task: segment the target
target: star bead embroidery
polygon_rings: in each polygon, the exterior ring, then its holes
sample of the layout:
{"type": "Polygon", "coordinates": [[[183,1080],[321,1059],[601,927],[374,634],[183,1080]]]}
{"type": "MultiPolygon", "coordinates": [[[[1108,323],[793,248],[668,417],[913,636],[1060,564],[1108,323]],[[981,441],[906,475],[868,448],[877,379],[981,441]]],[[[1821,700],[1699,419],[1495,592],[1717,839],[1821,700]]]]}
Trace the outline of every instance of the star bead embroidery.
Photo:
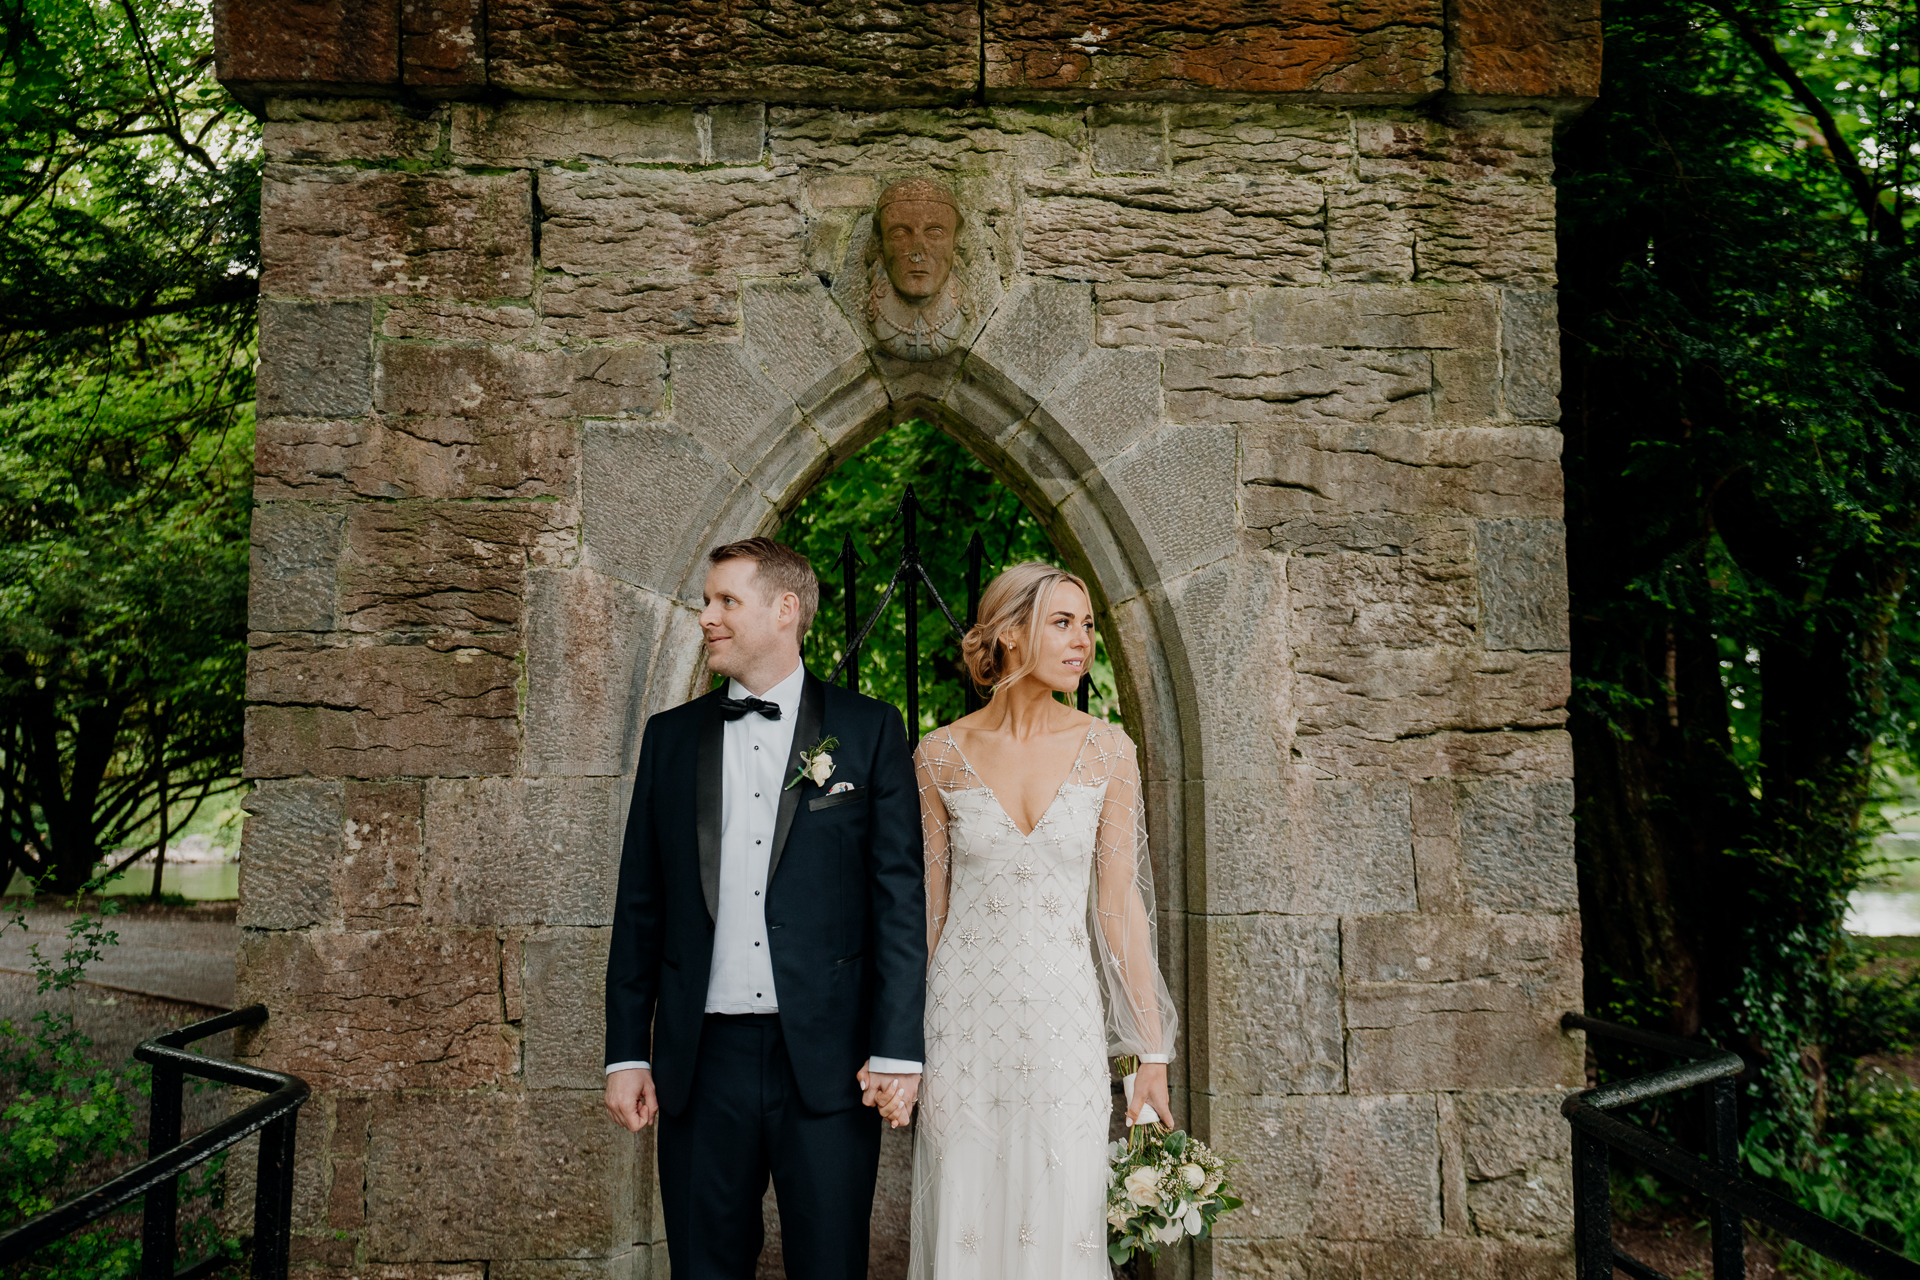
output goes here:
{"type": "Polygon", "coordinates": [[[1062,899],[1053,893],[1049,893],[1042,899],[1041,906],[1049,915],[1057,915],[1065,907],[1062,899]]]}
{"type": "Polygon", "coordinates": [[[1010,904],[1001,899],[997,894],[988,899],[985,905],[988,912],[995,915],[1003,914],[1010,904]]]}
{"type": "Polygon", "coordinates": [[[980,1240],[979,1234],[970,1226],[960,1236],[958,1242],[963,1251],[969,1254],[976,1253],[980,1240]]]}
{"type": "Polygon", "coordinates": [[[1016,865],[1013,872],[1014,876],[1024,884],[1030,883],[1037,876],[1037,871],[1030,862],[1023,861],[1016,865]]]}
{"type": "Polygon", "coordinates": [[[968,927],[956,934],[956,940],[963,946],[971,947],[980,939],[979,931],[972,927],[968,927]]]}
{"type": "Polygon", "coordinates": [[[1085,945],[1089,939],[1084,927],[1077,923],[1068,930],[1068,939],[1076,945],[1085,945]]]}
{"type": "Polygon", "coordinates": [[[1094,1234],[1090,1232],[1088,1236],[1077,1244],[1076,1248],[1084,1256],[1091,1257],[1100,1247],[1094,1234]]]}
{"type": "Polygon", "coordinates": [[[1019,1236],[1020,1244],[1024,1247],[1031,1247],[1037,1244],[1037,1233],[1031,1225],[1023,1224],[1020,1229],[1019,1236]]]}

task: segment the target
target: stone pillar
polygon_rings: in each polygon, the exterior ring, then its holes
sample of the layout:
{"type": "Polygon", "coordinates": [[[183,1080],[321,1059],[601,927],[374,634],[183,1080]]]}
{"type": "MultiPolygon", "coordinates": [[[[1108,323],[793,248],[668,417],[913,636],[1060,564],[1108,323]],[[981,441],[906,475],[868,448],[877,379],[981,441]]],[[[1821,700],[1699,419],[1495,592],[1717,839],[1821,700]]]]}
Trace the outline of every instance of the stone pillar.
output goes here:
{"type": "MultiPolygon", "coordinates": [[[[1146,767],[1168,973],[1188,1022],[1177,1074],[1182,1121],[1237,1158],[1249,1207],[1163,1271],[1215,1275],[1567,1276],[1567,1138],[1556,1099],[1579,1081],[1580,1049],[1556,1024],[1578,1001],[1553,262],[1552,119],[1593,93],[1598,23],[1589,5],[1408,2],[1348,26],[1259,8],[1228,37],[1134,7],[924,4],[897,13],[807,5],[815,21],[662,29],[615,5],[558,25],[538,0],[455,6],[228,4],[221,73],[267,120],[248,774],[258,780],[243,852],[241,992],[273,1010],[242,1052],[314,1083],[302,1129],[296,1258],[318,1276],[664,1277],[649,1144],[614,1128],[599,1108],[600,982],[623,811],[643,717],[696,687],[699,554],[716,540],[772,530],[821,474],[906,415],[938,420],[1014,485],[1095,584],[1146,767]],[[916,364],[874,352],[862,313],[870,210],[883,184],[911,173],[940,177],[968,210],[961,269],[973,320],[960,351],[916,364]]],[[[887,1189],[873,1274],[899,1275],[905,1198],[887,1189]]]]}

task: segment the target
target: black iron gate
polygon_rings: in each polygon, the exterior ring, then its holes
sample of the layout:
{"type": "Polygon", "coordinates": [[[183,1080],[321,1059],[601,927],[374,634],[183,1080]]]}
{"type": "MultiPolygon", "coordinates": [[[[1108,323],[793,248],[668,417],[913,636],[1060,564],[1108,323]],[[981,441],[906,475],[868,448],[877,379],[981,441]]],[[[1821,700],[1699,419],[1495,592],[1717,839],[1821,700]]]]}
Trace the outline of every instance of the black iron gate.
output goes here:
{"type": "MultiPolygon", "coordinates": [[[[872,613],[861,623],[858,607],[857,556],[851,536],[844,538],[840,559],[845,637],[842,657],[827,678],[829,682],[843,679],[847,689],[858,691],[859,654],[897,593],[902,595],[905,626],[906,720],[910,735],[918,737],[921,677],[919,636],[920,592],[923,586],[957,641],[977,619],[986,549],[981,533],[973,531],[967,546],[966,601],[965,624],[956,619],[920,556],[919,520],[925,513],[910,485],[895,512],[902,534],[900,558],[872,613]]],[[[1079,710],[1088,710],[1092,684],[1091,671],[1083,674],[1075,697],[1079,710]]],[[[966,707],[970,712],[981,704],[973,684],[966,682],[966,707]]]]}

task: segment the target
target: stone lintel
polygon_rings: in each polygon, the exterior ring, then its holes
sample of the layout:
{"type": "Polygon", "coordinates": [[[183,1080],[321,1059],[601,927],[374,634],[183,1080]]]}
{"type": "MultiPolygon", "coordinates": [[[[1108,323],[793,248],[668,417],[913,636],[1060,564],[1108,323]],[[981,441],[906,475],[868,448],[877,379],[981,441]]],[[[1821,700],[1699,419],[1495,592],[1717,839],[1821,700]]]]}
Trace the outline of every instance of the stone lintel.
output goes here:
{"type": "Polygon", "coordinates": [[[1580,109],[1597,94],[1600,60],[1599,0],[1464,0],[1395,0],[1351,10],[1287,1],[1213,0],[1204,5],[992,0],[983,6],[957,0],[876,9],[846,0],[768,0],[748,16],[720,10],[683,10],[664,23],[643,0],[613,0],[561,9],[541,0],[309,0],[291,5],[264,0],[215,0],[218,78],[256,110],[268,95],[458,97],[491,95],[632,102],[772,101],[849,107],[956,106],[981,101],[1136,101],[1275,100],[1328,105],[1405,105],[1444,95],[1470,106],[1580,109]]]}

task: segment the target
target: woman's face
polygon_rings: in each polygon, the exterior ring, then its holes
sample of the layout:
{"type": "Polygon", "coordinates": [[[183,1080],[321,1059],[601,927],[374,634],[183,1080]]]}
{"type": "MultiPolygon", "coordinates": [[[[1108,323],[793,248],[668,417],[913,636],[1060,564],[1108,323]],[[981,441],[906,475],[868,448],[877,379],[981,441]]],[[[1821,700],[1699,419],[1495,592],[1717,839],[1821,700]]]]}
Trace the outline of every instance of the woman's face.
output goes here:
{"type": "MultiPolygon", "coordinates": [[[[1046,604],[1037,642],[1039,646],[1035,668],[1026,678],[1038,680],[1052,691],[1072,693],[1091,664],[1094,648],[1094,622],[1090,603],[1084,591],[1071,582],[1058,582],[1046,604]]],[[[1020,660],[1020,648],[1029,642],[1025,635],[1008,635],[1014,646],[1015,663],[1020,660]]]]}

